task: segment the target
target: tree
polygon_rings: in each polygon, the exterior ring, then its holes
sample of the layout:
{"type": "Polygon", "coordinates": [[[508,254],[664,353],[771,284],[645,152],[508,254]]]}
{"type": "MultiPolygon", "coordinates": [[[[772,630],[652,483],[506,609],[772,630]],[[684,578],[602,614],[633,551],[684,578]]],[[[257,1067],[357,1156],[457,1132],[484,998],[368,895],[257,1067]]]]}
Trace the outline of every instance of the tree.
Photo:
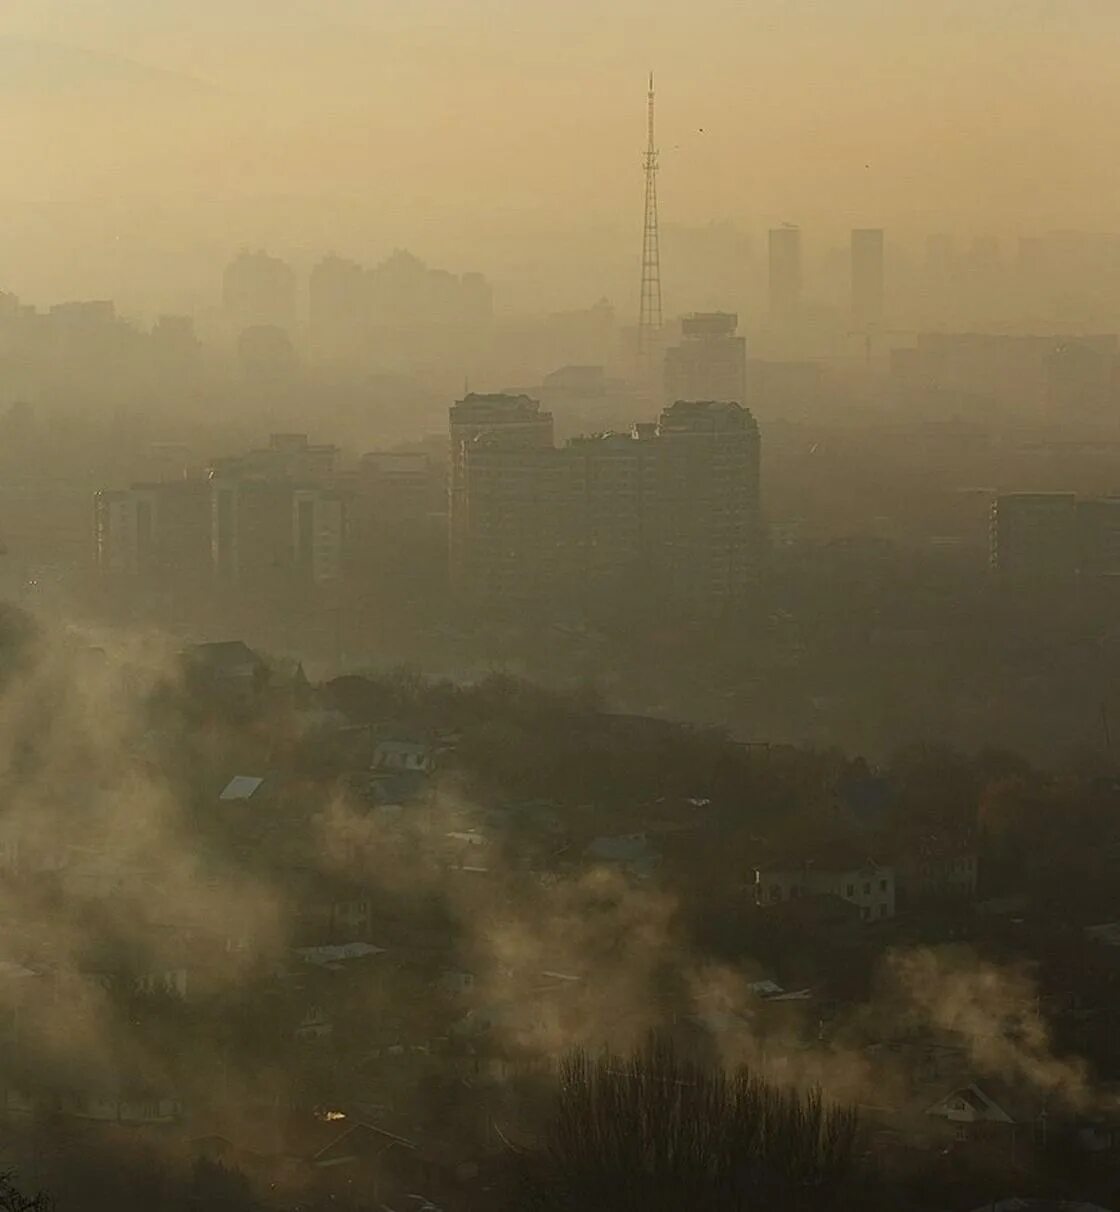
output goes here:
{"type": "Polygon", "coordinates": [[[654,1035],[627,1058],[607,1051],[595,1058],[582,1051],[570,1052],[562,1064],[554,1112],[540,1147],[521,1156],[519,1206],[550,1212],[679,1212],[683,1209],[737,1210],[751,1208],[811,1209],[844,1207],[853,1190],[856,1115],[852,1108],[827,1106],[818,1090],[806,1094],[772,1085],[744,1069],[729,1074],[682,1057],[668,1038],[654,1035]]]}
{"type": "Polygon", "coordinates": [[[54,1202],[41,1191],[32,1196],[25,1196],[17,1187],[10,1173],[2,1173],[0,1177],[0,1212],[51,1212],[54,1202]]]}

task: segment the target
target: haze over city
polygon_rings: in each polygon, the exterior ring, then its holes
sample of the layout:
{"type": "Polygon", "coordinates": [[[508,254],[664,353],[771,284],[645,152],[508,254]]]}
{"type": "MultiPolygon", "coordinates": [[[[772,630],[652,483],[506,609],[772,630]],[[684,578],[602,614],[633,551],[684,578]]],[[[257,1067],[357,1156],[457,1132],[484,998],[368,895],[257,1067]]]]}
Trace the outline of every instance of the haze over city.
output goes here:
{"type": "MultiPolygon", "coordinates": [[[[206,296],[202,264],[248,242],[308,261],[326,244],[347,255],[375,256],[399,245],[454,268],[469,260],[509,283],[508,306],[572,306],[596,292],[630,303],[624,243],[630,232],[641,132],[633,106],[634,83],[655,66],[663,100],[664,220],[690,228],[726,221],[757,242],[766,227],[788,220],[812,228],[823,249],[837,244],[848,226],[887,226],[904,245],[935,229],[1014,238],[1053,228],[1109,229],[1120,173],[1107,149],[1118,117],[1111,81],[1119,15],[1107,0],[945,2],[936,7],[907,2],[779,0],[650,9],[627,0],[614,4],[418,3],[144,3],[12,0],[0,15],[6,210],[3,261],[10,286],[25,296],[114,295],[127,307],[152,312],[206,296]]],[[[666,247],[682,310],[704,304],[684,253],[666,247]]]]}
{"type": "Polygon", "coordinates": [[[6,0],[0,10],[0,1212],[206,1208],[230,1212],[1103,1212],[1120,1208],[1120,190],[1116,0],[698,0],[690,6],[580,0],[6,0]]]}

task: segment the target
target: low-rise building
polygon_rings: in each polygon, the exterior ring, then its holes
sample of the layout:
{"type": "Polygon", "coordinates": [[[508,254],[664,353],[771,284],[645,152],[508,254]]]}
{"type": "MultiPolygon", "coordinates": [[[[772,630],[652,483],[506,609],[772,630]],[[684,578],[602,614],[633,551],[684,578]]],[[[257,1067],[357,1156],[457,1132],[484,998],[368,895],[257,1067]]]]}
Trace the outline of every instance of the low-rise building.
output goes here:
{"type": "Polygon", "coordinates": [[[755,871],[755,898],[760,907],[780,904],[805,897],[834,896],[858,907],[863,922],[893,918],[896,910],[895,869],[869,858],[857,859],[853,856],[838,853],[831,857],[826,854],[819,857],[780,861],[758,867],[755,871]]]}

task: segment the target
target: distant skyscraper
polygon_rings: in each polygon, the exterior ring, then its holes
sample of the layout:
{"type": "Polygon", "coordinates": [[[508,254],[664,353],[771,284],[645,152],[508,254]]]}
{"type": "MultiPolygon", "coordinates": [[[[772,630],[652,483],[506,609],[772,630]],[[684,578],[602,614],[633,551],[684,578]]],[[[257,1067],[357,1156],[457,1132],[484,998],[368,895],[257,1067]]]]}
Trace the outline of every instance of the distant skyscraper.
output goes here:
{"type": "Polygon", "coordinates": [[[885,276],[884,233],[882,229],[854,229],[851,234],[851,294],[852,316],[855,327],[860,330],[876,326],[882,322],[884,310],[884,280],[885,276]]]}
{"type": "Polygon", "coordinates": [[[682,319],[682,342],[666,350],[664,368],[665,403],[670,405],[679,400],[701,400],[743,403],[746,391],[746,344],[744,338],[736,335],[738,317],[731,313],[695,313],[682,319]]]}
{"type": "Polygon", "coordinates": [[[799,228],[789,225],[769,231],[769,307],[772,320],[779,324],[787,324],[794,319],[800,309],[802,286],[801,232],[799,228]]]}

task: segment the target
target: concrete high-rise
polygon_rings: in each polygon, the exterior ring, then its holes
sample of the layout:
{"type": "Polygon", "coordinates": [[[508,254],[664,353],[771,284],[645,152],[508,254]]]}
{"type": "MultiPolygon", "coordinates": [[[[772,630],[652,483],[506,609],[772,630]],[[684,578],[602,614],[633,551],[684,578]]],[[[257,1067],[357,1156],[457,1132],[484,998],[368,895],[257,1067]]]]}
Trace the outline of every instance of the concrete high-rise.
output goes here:
{"type": "Polygon", "coordinates": [[[560,450],[549,444],[510,441],[496,428],[458,442],[458,469],[453,478],[451,529],[455,586],[462,602],[492,612],[524,610],[570,613],[639,595],[678,614],[702,618],[738,608],[746,601],[762,555],[758,428],[748,410],[731,401],[677,401],[662,411],[658,424],[639,424],[631,431],[574,439],[560,450]]]}
{"type": "Polygon", "coordinates": [[[746,343],[743,337],[737,335],[738,316],[732,313],[695,313],[682,318],[682,342],[666,350],[664,368],[664,400],[668,406],[679,400],[707,400],[743,403],[746,392],[746,343]]]}
{"type": "Polygon", "coordinates": [[[802,290],[802,269],[801,230],[794,226],[785,226],[769,231],[769,309],[772,322],[782,326],[787,326],[794,321],[800,311],[802,290]]]}
{"type": "Polygon", "coordinates": [[[471,572],[467,567],[470,545],[467,532],[471,507],[467,498],[467,457],[469,451],[478,450],[510,452],[511,461],[524,460],[524,475],[527,481],[531,476],[536,451],[553,451],[554,435],[552,414],[541,410],[540,403],[525,395],[470,393],[453,405],[449,413],[450,446],[448,479],[449,495],[449,567],[452,586],[456,589],[471,572]]]}
{"type": "Polygon", "coordinates": [[[853,325],[860,331],[878,326],[883,321],[885,292],[885,266],[884,233],[882,229],[856,229],[851,232],[851,304],[853,325]]]}
{"type": "Polygon", "coordinates": [[[1074,493],[1049,492],[1045,493],[1012,493],[998,496],[993,503],[991,522],[991,561],[993,568],[1003,576],[1018,579],[1072,578],[1078,568],[1078,528],[1077,501],[1074,493]]]}
{"type": "Polygon", "coordinates": [[[290,334],[294,330],[296,319],[296,280],[294,272],[287,263],[262,251],[251,253],[246,251],[239,254],[226,268],[223,278],[223,306],[234,331],[263,326],[275,326],[290,334]]]}

